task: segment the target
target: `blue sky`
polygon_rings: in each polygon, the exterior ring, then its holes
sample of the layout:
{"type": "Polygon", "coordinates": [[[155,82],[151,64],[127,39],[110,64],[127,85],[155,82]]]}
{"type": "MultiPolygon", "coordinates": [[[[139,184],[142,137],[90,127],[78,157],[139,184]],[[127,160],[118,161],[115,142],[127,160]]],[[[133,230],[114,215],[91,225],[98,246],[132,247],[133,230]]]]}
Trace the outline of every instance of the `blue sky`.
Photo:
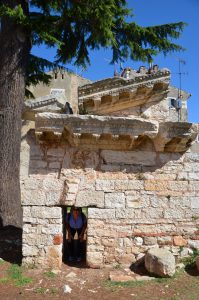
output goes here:
{"type": "MultiPolygon", "coordinates": [[[[183,46],[186,50],[185,52],[173,53],[166,56],[160,55],[154,58],[154,63],[159,65],[160,68],[165,67],[169,68],[172,74],[171,79],[171,84],[175,86],[179,87],[178,63],[179,59],[185,60],[186,64],[181,66],[181,72],[185,73],[182,77],[181,85],[182,89],[192,94],[188,101],[188,114],[190,122],[199,122],[199,51],[199,0],[128,0],[128,6],[133,9],[134,16],[133,20],[142,26],[149,26],[175,22],[183,21],[189,24],[181,35],[180,39],[175,42],[183,46]]],[[[113,76],[114,66],[110,65],[109,61],[111,58],[111,52],[107,50],[101,50],[99,51],[91,52],[90,55],[91,64],[85,72],[70,65],[65,66],[73,70],[79,74],[94,81],[104,78],[113,76]]],[[[37,55],[48,59],[52,61],[55,53],[53,49],[38,48],[34,47],[32,52],[37,55]]],[[[134,62],[129,60],[122,66],[130,66],[135,69],[144,64],[140,62],[134,62]]]]}

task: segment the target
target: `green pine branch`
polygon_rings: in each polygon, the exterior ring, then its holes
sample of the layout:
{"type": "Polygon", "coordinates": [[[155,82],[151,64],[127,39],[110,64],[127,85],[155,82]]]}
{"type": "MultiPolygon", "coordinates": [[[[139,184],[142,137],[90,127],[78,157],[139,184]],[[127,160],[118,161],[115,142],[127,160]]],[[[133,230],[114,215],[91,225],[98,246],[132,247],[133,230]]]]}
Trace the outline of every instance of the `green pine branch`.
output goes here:
{"type": "MultiPolygon", "coordinates": [[[[182,46],[178,45],[173,41],[179,38],[184,28],[187,24],[182,22],[146,27],[140,26],[134,22],[127,21],[133,18],[132,10],[128,9],[126,0],[86,0],[82,1],[76,0],[57,0],[53,1],[41,0],[29,0],[30,12],[26,15],[20,5],[13,8],[0,4],[0,17],[5,17],[10,19],[26,29],[32,45],[39,45],[44,44],[50,47],[56,47],[57,51],[55,64],[61,64],[72,63],[85,67],[90,63],[89,54],[89,50],[99,49],[100,47],[112,49],[112,63],[127,60],[130,56],[131,60],[152,61],[154,56],[162,52],[166,55],[167,53],[185,50],[182,46]]],[[[42,73],[50,62],[42,61],[39,57],[36,63],[36,57],[30,56],[27,81],[27,85],[34,84],[41,81],[47,84],[48,80],[42,73]]]]}

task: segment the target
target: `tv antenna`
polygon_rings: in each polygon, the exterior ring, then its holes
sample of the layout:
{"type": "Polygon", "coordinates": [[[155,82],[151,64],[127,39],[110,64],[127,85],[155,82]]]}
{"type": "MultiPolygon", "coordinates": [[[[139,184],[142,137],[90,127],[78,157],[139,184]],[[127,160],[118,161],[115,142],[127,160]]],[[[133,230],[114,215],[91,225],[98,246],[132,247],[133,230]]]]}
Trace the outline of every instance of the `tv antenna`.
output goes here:
{"type": "Polygon", "coordinates": [[[182,75],[188,75],[188,72],[182,72],[182,65],[185,65],[186,63],[186,61],[178,57],[175,58],[178,60],[178,71],[177,73],[173,73],[171,74],[175,74],[179,76],[179,84],[177,96],[176,102],[176,106],[175,106],[178,113],[178,121],[180,121],[180,110],[182,106],[183,95],[182,94],[182,75]]]}
{"type": "Polygon", "coordinates": [[[178,59],[178,73],[175,73],[179,75],[179,84],[178,95],[178,99],[180,99],[181,101],[182,97],[182,75],[188,75],[188,72],[182,72],[182,65],[185,65],[186,63],[186,61],[180,58],[176,58],[178,59]]]}

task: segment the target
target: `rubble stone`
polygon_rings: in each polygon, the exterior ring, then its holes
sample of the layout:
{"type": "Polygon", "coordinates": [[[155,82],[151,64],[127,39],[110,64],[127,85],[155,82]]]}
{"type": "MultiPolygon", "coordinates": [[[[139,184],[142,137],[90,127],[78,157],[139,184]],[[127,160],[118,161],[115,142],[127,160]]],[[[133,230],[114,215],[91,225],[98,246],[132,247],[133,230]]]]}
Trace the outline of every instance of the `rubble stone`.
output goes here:
{"type": "Polygon", "coordinates": [[[175,273],[175,259],[173,255],[168,250],[164,249],[157,248],[153,248],[148,251],[145,256],[145,266],[148,271],[149,272],[153,274],[157,275],[161,277],[170,277],[174,275],[175,273]]]}

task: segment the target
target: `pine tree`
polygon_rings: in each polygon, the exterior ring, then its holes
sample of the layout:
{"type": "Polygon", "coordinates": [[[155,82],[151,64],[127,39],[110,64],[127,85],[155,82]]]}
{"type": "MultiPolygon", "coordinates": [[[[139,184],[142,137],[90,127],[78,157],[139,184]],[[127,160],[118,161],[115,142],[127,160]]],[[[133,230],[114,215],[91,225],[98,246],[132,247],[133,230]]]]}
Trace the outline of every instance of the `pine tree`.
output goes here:
{"type": "Polygon", "coordinates": [[[22,221],[21,212],[19,176],[19,158],[21,137],[20,133],[21,125],[21,114],[25,93],[25,85],[36,84],[40,81],[49,82],[49,77],[44,74],[44,69],[52,64],[48,61],[34,56],[30,54],[31,46],[45,44],[50,47],[56,47],[57,53],[55,64],[72,63],[86,67],[89,63],[89,50],[99,49],[100,47],[112,49],[112,63],[126,60],[129,56],[133,60],[152,61],[153,57],[161,52],[166,53],[183,49],[171,40],[178,39],[186,23],[181,22],[150,27],[141,27],[133,21],[132,11],[127,8],[127,1],[123,0],[32,0],[1,0],[0,5],[0,130],[0,220],[1,226],[11,225],[20,226],[22,221]]]}

